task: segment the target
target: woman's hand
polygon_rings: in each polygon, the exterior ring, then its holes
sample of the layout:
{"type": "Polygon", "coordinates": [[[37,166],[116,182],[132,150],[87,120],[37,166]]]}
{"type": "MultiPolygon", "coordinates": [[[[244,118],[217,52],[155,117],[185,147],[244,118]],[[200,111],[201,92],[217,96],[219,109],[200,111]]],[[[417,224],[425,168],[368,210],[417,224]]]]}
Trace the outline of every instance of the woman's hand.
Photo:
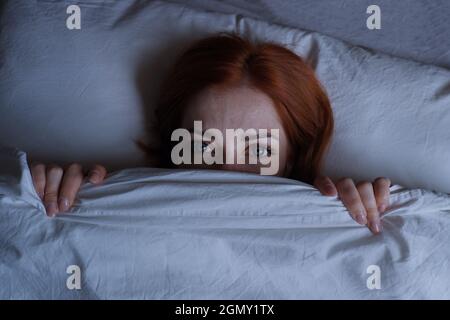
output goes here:
{"type": "MultiPolygon", "coordinates": [[[[56,165],[45,165],[41,163],[31,164],[31,173],[35,189],[45,206],[46,210],[48,216],[54,216],[58,213],[67,211],[73,204],[77,193],[84,180],[85,176],[82,166],[76,163],[69,165],[65,170],[61,167],[56,165]]],[[[104,179],[107,173],[106,169],[100,165],[95,165],[88,171],[88,181],[95,184],[101,183],[104,179]]]]}
{"type": "Polygon", "coordinates": [[[335,185],[329,177],[322,176],[315,178],[314,185],[323,195],[332,196],[338,195],[350,213],[354,220],[363,225],[367,225],[370,230],[375,234],[382,232],[380,216],[386,209],[389,205],[389,198],[391,181],[387,178],[377,178],[373,183],[365,181],[360,182],[355,185],[352,179],[348,178],[340,179],[335,185]]]}

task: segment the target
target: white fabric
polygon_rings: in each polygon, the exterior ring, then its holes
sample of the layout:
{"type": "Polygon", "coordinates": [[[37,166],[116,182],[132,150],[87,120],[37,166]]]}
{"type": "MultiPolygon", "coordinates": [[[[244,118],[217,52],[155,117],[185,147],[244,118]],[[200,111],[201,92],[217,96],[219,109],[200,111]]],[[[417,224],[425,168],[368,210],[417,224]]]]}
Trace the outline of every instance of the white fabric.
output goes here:
{"type": "Polygon", "coordinates": [[[397,186],[392,188],[391,205],[383,218],[384,232],[376,236],[352,220],[339,200],[321,195],[311,186],[289,179],[223,171],[165,170],[146,168],[129,169],[113,173],[101,186],[83,185],[76,205],[70,213],[53,218],[46,217],[43,206],[34,190],[24,152],[2,150],[0,157],[0,298],[53,299],[91,298],[108,299],[281,299],[320,298],[343,299],[347,298],[370,299],[450,299],[450,252],[447,247],[450,240],[450,196],[418,189],[408,190],[397,186]],[[68,290],[66,268],[76,264],[81,270],[81,290],[68,290]],[[368,268],[375,265],[380,268],[381,289],[367,289],[368,268]]]}

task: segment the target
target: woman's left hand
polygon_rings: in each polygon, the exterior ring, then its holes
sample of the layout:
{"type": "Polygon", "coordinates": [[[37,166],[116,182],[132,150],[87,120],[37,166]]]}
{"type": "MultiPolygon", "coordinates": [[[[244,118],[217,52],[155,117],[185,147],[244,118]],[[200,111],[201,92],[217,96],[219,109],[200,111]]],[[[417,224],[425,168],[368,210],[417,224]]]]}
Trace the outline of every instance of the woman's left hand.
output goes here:
{"type": "Polygon", "coordinates": [[[323,195],[330,196],[334,196],[338,195],[350,213],[354,220],[362,225],[366,225],[375,235],[382,231],[380,216],[386,209],[389,205],[389,198],[391,181],[387,178],[378,178],[373,182],[361,181],[355,185],[354,181],[349,178],[340,179],[335,185],[329,177],[319,176],[314,180],[314,185],[323,195]]]}

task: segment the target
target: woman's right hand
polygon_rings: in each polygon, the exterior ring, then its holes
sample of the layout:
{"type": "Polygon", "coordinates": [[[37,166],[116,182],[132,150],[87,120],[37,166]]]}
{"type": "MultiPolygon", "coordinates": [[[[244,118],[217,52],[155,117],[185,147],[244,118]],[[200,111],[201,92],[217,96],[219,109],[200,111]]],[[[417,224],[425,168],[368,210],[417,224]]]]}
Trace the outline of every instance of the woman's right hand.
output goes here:
{"type": "Polygon", "coordinates": [[[41,163],[31,164],[31,172],[33,183],[37,193],[43,202],[48,216],[54,216],[58,213],[66,212],[73,204],[76,196],[80,187],[87,176],[88,181],[94,184],[98,184],[103,181],[107,173],[106,168],[100,165],[95,165],[85,174],[81,165],[77,163],[73,163],[65,168],[55,165],[46,165],[41,163]]]}

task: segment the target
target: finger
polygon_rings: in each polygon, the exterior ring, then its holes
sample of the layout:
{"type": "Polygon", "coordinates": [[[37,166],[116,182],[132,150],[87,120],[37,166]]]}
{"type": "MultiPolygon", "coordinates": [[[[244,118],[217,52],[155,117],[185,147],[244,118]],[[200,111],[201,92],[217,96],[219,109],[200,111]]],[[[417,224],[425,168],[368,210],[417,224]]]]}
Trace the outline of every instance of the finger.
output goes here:
{"type": "Polygon", "coordinates": [[[314,186],[323,194],[321,195],[332,196],[336,196],[337,194],[337,190],[334,184],[330,178],[325,176],[318,176],[314,181],[314,186]]]}
{"type": "Polygon", "coordinates": [[[353,179],[345,178],[338,181],[336,185],[338,193],[340,198],[355,221],[364,226],[367,222],[367,216],[365,208],[360,198],[359,193],[354,184],[353,179]]]}
{"type": "Polygon", "coordinates": [[[73,204],[77,193],[82,183],[84,175],[83,176],[82,165],[75,163],[69,166],[64,173],[62,180],[61,186],[59,191],[59,195],[58,202],[60,211],[63,212],[67,211],[73,204]]]}
{"type": "Polygon", "coordinates": [[[59,188],[63,174],[63,169],[58,166],[52,165],[47,167],[46,176],[46,184],[45,189],[44,202],[48,216],[54,216],[59,210],[57,202],[58,198],[58,194],[59,188]]]}
{"type": "Polygon", "coordinates": [[[37,193],[41,199],[42,200],[44,200],[45,187],[46,181],[46,169],[44,164],[38,163],[37,164],[33,164],[30,169],[34,186],[37,193]]]}
{"type": "Polygon", "coordinates": [[[391,183],[390,179],[380,177],[375,180],[373,186],[374,189],[377,206],[380,213],[384,213],[387,208],[389,205],[390,187],[391,183]]]}
{"type": "Polygon", "coordinates": [[[101,183],[104,179],[107,173],[106,167],[96,164],[91,169],[89,173],[89,181],[92,183],[96,184],[101,183]]]}
{"type": "Polygon", "coordinates": [[[357,189],[359,194],[367,213],[367,217],[368,225],[369,229],[375,234],[379,234],[382,230],[380,217],[374,193],[373,187],[371,182],[362,182],[357,184],[357,189]]]}

